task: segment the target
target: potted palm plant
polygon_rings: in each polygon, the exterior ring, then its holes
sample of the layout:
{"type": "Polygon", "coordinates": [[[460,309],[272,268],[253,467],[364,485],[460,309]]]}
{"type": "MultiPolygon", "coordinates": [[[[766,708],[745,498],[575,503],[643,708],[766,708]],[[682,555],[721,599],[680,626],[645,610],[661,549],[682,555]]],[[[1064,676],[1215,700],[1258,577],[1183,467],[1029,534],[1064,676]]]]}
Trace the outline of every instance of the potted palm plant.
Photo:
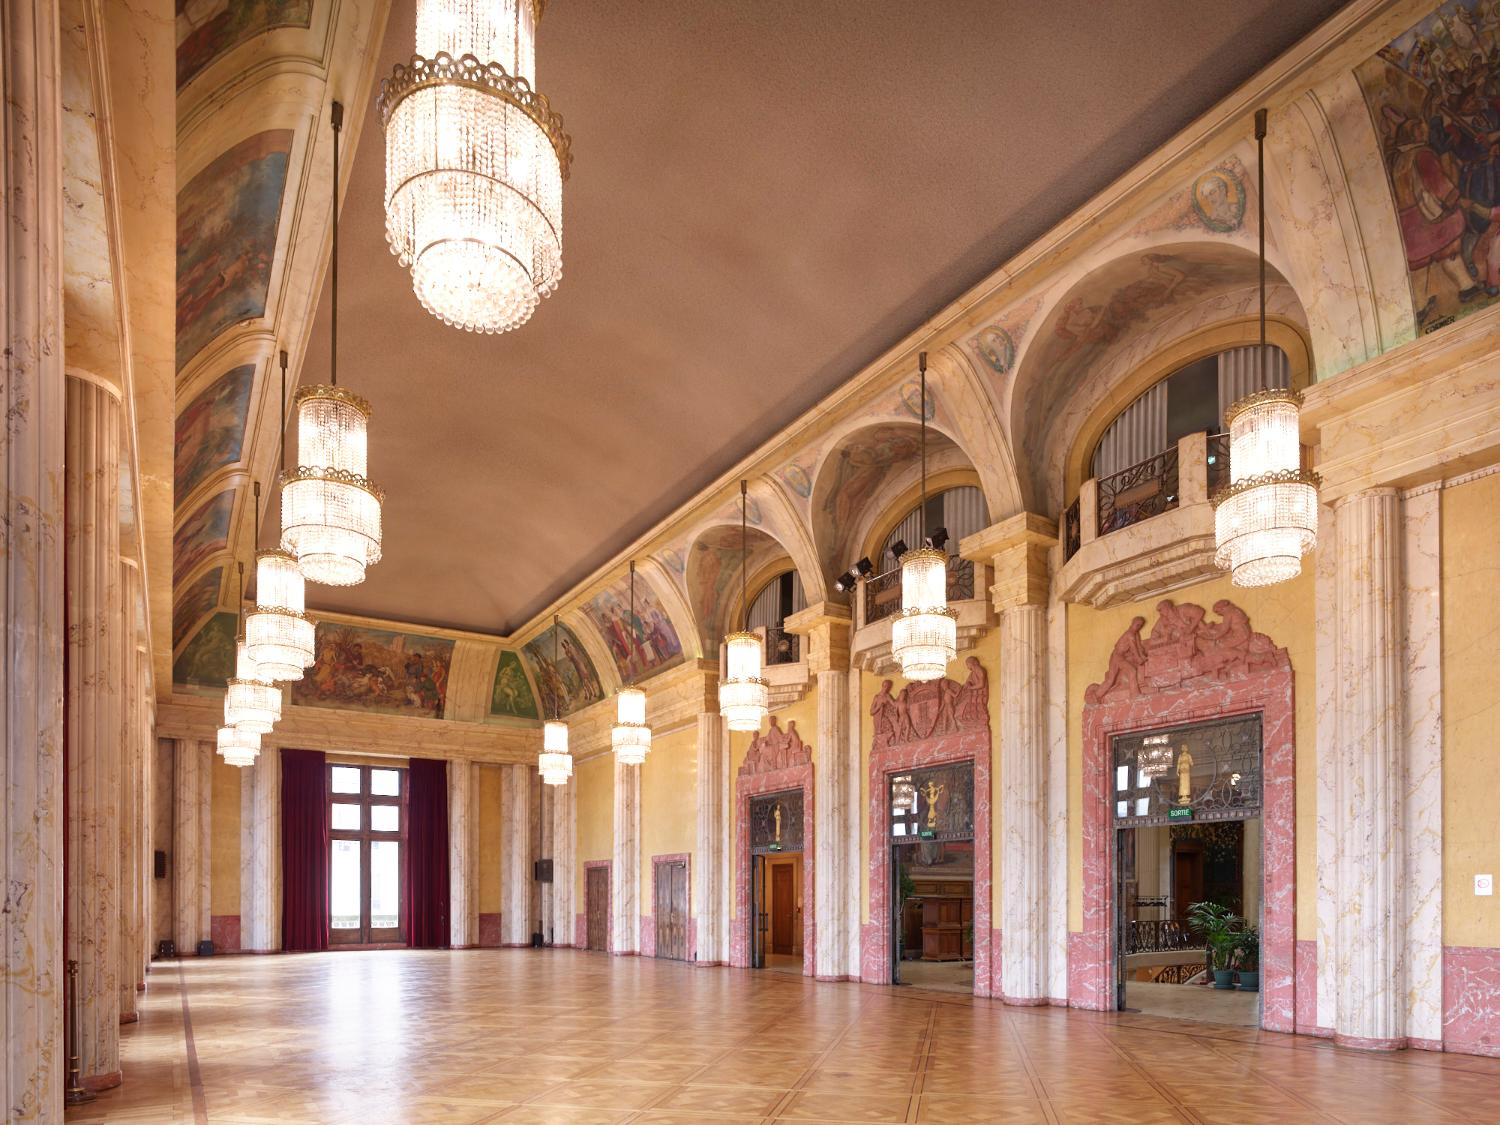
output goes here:
{"type": "Polygon", "coordinates": [[[1187,913],[1189,928],[1204,937],[1215,989],[1233,990],[1233,965],[1237,940],[1244,921],[1225,906],[1211,902],[1199,902],[1191,905],[1187,913]]]}
{"type": "Polygon", "coordinates": [[[1246,924],[1235,937],[1235,953],[1240,991],[1258,991],[1259,983],[1259,933],[1257,927],[1246,924]]]}

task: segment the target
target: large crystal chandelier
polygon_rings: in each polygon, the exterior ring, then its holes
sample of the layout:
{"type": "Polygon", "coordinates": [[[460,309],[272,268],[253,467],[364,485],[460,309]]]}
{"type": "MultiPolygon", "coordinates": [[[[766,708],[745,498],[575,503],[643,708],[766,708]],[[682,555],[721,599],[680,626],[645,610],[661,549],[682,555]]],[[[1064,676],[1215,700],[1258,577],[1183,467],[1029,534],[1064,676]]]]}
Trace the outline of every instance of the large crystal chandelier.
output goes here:
{"type": "MultiPolygon", "coordinates": [[[[551,692],[553,717],[544,723],[543,734],[543,749],[538,758],[538,771],[544,783],[552,786],[565,785],[572,775],[572,759],[569,749],[569,729],[567,723],[560,720],[559,715],[560,700],[555,690],[551,692]]],[[[553,633],[553,668],[557,667],[558,651],[559,616],[554,614],[553,633]]]]}
{"type": "Polygon", "coordinates": [[[270,732],[281,716],[282,696],[280,688],[264,677],[249,654],[244,635],[244,568],[241,562],[238,566],[239,582],[239,611],[241,630],[236,640],[236,669],[234,677],[228,680],[224,706],[224,725],[258,736],[270,732]]]}
{"type": "Polygon", "coordinates": [[[259,754],[261,736],[235,727],[221,727],[217,733],[217,752],[229,765],[242,768],[252,766],[259,754]]]}
{"type": "MultiPolygon", "coordinates": [[[[1230,570],[1232,584],[1244,587],[1269,586],[1295,577],[1301,573],[1301,557],[1316,546],[1319,476],[1302,468],[1300,434],[1300,393],[1275,388],[1252,393],[1229,407],[1224,414],[1230,435],[1230,482],[1215,498],[1216,565],[1230,570]]],[[[1263,108],[1256,113],[1255,127],[1259,158],[1258,179],[1260,291],[1260,362],[1268,362],[1266,342],[1266,281],[1264,179],[1264,143],[1267,130],[1267,111],[1263,108]]]]}
{"type": "MultiPolygon", "coordinates": [[[[305,614],[305,580],[293,554],[277,549],[259,551],[256,556],[256,603],[248,611],[245,630],[247,647],[263,678],[277,683],[302,679],[304,668],[315,663],[315,625],[305,614]]],[[[285,471],[285,441],[287,354],[284,349],[280,353],[281,377],[281,419],[280,460],[285,471]]],[[[261,488],[258,480],[254,486],[256,529],[258,536],[261,488]]]]}
{"type": "MultiPolygon", "coordinates": [[[[627,683],[617,694],[617,720],[611,731],[611,744],[617,759],[622,765],[641,765],[650,751],[652,732],[646,721],[646,692],[627,683]]],[[[629,623],[639,642],[639,620],[636,615],[634,591],[635,577],[635,564],[633,560],[629,564],[630,586],[629,623]]]]}
{"type": "Polygon", "coordinates": [[[394,255],[411,270],[413,289],[423,307],[448,325],[491,334],[521,326],[561,281],[562,186],[571,165],[570,140],[546,98],[535,90],[535,34],[545,0],[417,0],[415,55],[382,82],[378,105],[386,135],[386,237],[394,255]]]}
{"type": "MultiPolygon", "coordinates": [[[[719,685],[719,698],[721,713],[731,731],[758,731],[768,712],[769,694],[767,681],[761,676],[762,658],[762,644],[760,636],[743,628],[726,636],[726,676],[719,685]]],[[[741,480],[742,515],[741,560],[742,593],[741,618],[745,618],[748,608],[746,593],[747,571],[747,481],[741,480]]]]}
{"type": "Polygon", "coordinates": [[[901,666],[903,677],[917,681],[930,681],[943,677],[957,650],[956,615],[947,604],[947,554],[932,546],[926,530],[927,488],[926,449],[926,351],[919,355],[921,406],[919,412],[921,431],[921,516],[923,546],[906,552],[901,557],[902,611],[892,622],[892,653],[901,666]]]}
{"type": "Polygon", "coordinates": [[[364,580],[366,568],[381,559],[381,509],[384,493],[367,478],[367,427],[371,412],[368,401],[337,386],[338,218],[338,140],[342,123],[342,105],[333,103],[334,203],[331,268],[331,329],[330,384],[300,388],[294,399],[298,421],[298,467],[282,475],[282,548],[296,556],[303,575],[309,581],[338,586],[356,585],[364,580]]]}

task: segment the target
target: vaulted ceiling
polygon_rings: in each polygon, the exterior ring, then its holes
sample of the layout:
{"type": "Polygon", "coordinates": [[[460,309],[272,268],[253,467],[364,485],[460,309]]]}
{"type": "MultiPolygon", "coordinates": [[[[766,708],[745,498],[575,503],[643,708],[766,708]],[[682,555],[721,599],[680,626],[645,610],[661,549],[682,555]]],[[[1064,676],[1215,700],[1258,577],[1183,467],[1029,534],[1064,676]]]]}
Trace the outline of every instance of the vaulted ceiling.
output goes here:
{"type": "MultiPolygon", "coordinates": [[[[876,0],[553,0],[539,29],[538,82],[572,133],[576,163],[565,189],[564,282],[524,328],[495,337],[447,329],[421,309],[383,237],[383,138],[373,105],[350,108],[367,114],[343,209],[339,380],[375,402],[370,472],[387,488],[385,557],[355,589],[316,588],[315,608],[502,633],[511,631],[947,303],[1062,219],[1340,6],[1332,0],[1163,0],[1150,4],[876,0]]],[[[414,0],[393,0],[378,74],[411,54],[414,0]]],[[[325,378],[329,303],[325,285],[301,379],[325,378]]]]}

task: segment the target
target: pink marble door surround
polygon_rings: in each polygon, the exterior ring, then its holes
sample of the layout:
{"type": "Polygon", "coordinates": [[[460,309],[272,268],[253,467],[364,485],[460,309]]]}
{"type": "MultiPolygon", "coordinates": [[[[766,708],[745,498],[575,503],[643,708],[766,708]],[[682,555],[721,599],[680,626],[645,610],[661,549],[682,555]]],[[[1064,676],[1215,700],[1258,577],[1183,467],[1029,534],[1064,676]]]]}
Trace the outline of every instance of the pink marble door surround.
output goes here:
{"type": "Polygon", "coordinates": [[[995,932],[991,930],[992,858],[991,744],[988,674],[976,656],[966,660],[966,679],[962,682],[947,678],[908,685],[893,695],[891,680],[885,680],[871,707],[873,742],[868,777],[869,799],[869,918],[861,932],[861,979],[866,983],[891,984],[891,918],[892,904],[888,776],[911,769],[972,759],[974,766],[974,993],[990,997],[998,974],[994,964],[995,932]]]}
{"type": "Polygon", "coordinates": [[[664,864],[683,863],[688,869],[687,938],[686,961],[691,962],[696,960],[695,928],[692,924],[692,885],[690,852],[658,854],[651,857],[652,871],[652,895],[651,902],[653,913],[641,913],[641,957],[656,957],[656,941],[654,907],[656,900],[656,888],[660,875],[659,867],[664,864]]]}
{"type": "Polygon", "coordinates": [[[750,883],[750,799],[755,796],[800,789],[803,796],[802,872],[803,876],[803,974],[815,975],[816,920],[814,916],[814,790],[811,748],[805,745],[791,720],[783,730],[776,715],[770,716],[770,729],[754,738],[736,778],[735,895],[736,914],[730,926],[730,965],[742,968],[750,967],[751,888],[750,883]]]}
{"type": "MultiPolygon", "coordinates": [[[[606,872],[606,880],[609,890],[605,908],[607,920],[611,917],[613,890],[612,859],[584,861],[583,866],[585,872],[584,881],[583,910],[575,915],[575,940],[574,947],[581,950],[587,948],[587,870],[598,868],[604,868],[606,872]]],[[[613,928],[607,921],[605,938],[607,952],[613,952],[613,928]]]]}
{"type": "MultiPolygon", "coordinates": [[[[1251,628],[1248,615],[1226,598],[1213,604],[1214,622],[1200,605],[1159,601],[1156,622],[1147,634],[1145,618],[1136,617],[1115,644],[1104,680],[1086,689],[1083,713],[1082,773],[1083,931],[1069,934],[1069,1005],[1109,1011],[1115,1007],[1114,888],[1115,831],[1111,806],[1111,741],[1114,735],[1260,712],[1262,720],[1262,787],[1263,917],[1261,940],[1262,1027],[1275,1031],[1295,1031],[1299,983],[1295,955],[1295,747],[1293,670],[1286,650],[1251,628]]],[[[1303,1020],[1311,1009],[1302,1004],[1303,1020]]]]}

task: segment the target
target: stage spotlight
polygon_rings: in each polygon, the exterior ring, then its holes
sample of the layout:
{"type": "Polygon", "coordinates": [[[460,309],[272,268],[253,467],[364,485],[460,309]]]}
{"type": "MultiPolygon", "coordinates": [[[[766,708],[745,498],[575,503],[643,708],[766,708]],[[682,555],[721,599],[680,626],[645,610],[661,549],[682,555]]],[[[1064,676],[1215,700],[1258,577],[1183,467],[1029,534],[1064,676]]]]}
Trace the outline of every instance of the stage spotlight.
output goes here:
{"type": "Polygon", "coordinates": [[[907,552],[908,548],[904,540],[899,539],[890,547],[890,552],[899,564],[901,556],[907,552]]]}
{"type": "Polygon", "coordinates": [[[868,557],[862,557],[855,565],[854,569],[860,577],[868,577],[873,571],[873,565],[871,561],[868,557]]]}
{"type": "Polygon", "coordinates": [[[858,577],[852,570],[840,575],[835,582],[835,589],[841,593],[847,593],[852,590],[857,583],[858,577]]]}
{"type": "Polygon", "coordinates": [[[929,536],[928,541],[931,547],[937,550],[943,550],[949,538],[946,528],[939,527],[929,536]]]}

